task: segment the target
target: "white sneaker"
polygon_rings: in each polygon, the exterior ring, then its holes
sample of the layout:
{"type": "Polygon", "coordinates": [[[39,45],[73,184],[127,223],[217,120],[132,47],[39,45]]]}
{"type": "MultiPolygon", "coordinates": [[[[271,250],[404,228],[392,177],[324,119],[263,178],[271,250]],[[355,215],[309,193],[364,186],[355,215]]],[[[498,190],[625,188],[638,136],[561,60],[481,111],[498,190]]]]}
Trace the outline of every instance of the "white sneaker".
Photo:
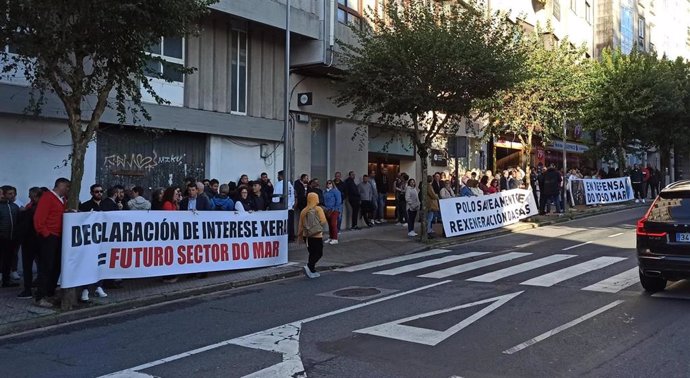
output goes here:
{"type": "Polygon", "coordinates": [[[316,278],[315,273],[311,272],[311,271],[308,266],[305,265],[304,268],[305,273],[308,278],[313,279],[311,278],[316,278]]]}
{"type": "Polygon", "coordinates": [[[83,289],[80,300],[83,302],[88,302],[89,300],[89,293],[88,289],[83,289]]]}
{"type": "Polygon", "coordinates": [[[400,225],[403,227],[407,227],[407,223],[404,223],[400,225]]]}
{"type": "Polygon", "coordinates": [[[637,199],[636,198],[635,203],[639,203],[640,201],[641,200],[637,199]]]}
{"type": "Polygon", "coordinates": [[[335,245],[339,243],[337,239],[333,239],[329,242],[331,245],[335,245]]]}
{"type": "Polygon", "coordinates": [[[320,277],[320,273],[316,272],[313,272],[315,273],[311,273],[313,274],[313,278],[317,278],[320,277]]]}
{"type": "Polygon", "coordinates": [[[408,236],[413,237],[418,236],[418,234],[414,231],[410,231],[408,234],[408,236]]]}
{"type": "Polygon", "coordinates": [[[403,224],[399,222],[396,222],[395,224],[396,226],[400,226],[403,224]]]}
{"type": "Polygon", "coordinates": [[[108,296],[101,287],[97,287],[95,291],[96,295],[101,298],[104,298],[108,296]]]}
{"type": "Polygon", "coordinates": [[[646,203],[646,200],[644,199],[642,199],[642,203],[646,203]]]}
{"type": "Polygon", "coordinates": [[[330,244],[331,239],[330,238],[326,238],[323,242],[325,244],[330,244]]]}
{"type": "Polygon", "coordinates": [[[12,280],[20,280],[20,277],[17,271],[12,271],[14,272],[11,272],[10,276],[12,280]]]}

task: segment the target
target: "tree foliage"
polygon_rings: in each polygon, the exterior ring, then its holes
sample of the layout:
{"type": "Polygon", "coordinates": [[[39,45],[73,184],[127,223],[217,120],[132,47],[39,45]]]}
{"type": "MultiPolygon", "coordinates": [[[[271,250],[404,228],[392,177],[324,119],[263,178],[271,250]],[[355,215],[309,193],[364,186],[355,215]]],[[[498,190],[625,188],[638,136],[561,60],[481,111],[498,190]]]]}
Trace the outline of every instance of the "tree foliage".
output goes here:
{"type": "Polygon", "coordinates": [[[660,148],[663,160],[667,160],[669,150],[675,146],[687,144],[688,132],[688,65],[680,60],[674,62],[658,58],[655,54],[636,51],[626,55],[617,50],[605,50],[600,60],[594,66],[590,83],[590,95],[585,105],[584,118],[584,126],[598,134],[598,143],[597,150],[602,157],[616,159],[621,170],[625,168],[626,154],[634,154],[651,147],[660,148]]]}
{"type": "Polygon", "coordinates": [[[560,134],[564,124],[577,121],[581,116],[582,106],[587,95],[590,61],[586,57],[585,47],[574,47],[565,39],[556,46],[547,45],[550,34],[538,30],[523,39],[527,53],[527,58],[525,66],[526,78],[511,88],[497,92],[495,96],[486,101],[478,101],[477,107],[481,114],[486,115],[489,121],[484,131],[485,135],[512,134],[516,136],[524,147],[522,164],[526,171],[531,152],[533,137],[539,137],[544,141],[560,134]]]}
{"type": "Polygon", "coordinates": [[[357,42],[353,45],[344,44],[342,57],[346,70],[342,76],[335,102],[340,106],[352,106],[351,117],[362,122],[360,127],[366,129],[369,125],[374,124],[411,137],[422,164],[422,178],[418,180],[424,197],[426,190],[427,158],[433,141],[440,135],[455,134],[463,117],[468,116],[474,100],[491,97],[496,91],[508,88],[520,79],[524,53],[520,41],[520,30],[499,14],[486,15],[476,2],[460,6],[422,0],[411,0],[401,9],[392,1],[384,10],[384,16],[369,16],[370,27],[352,28],[357,42]]]}
{"type": "MultiPolygon", "coordinates": [[[[146,70],[147,62],[154,61],[167,64],[159,58],[154,58],[145,53],[148,47],[160,41],[161,36],[183,36],[197,32],[199,18],[206,13],[213,0],[177,0],[155,1],[129,0],[13,0],[4,2],[0,7],[5,17],[0,18],[0,37],[17,55],[4,55],[4,71],[9,72],[24,66],[26,79],[30,82],[35,100],[32,111],[39,112],[45,96],[55,94],[64,106],[73,143],[71,155],[72,190],[68,202],[70,208],[77,208],[83,172],[84,154],[107,108],[117,111],[121,124],[125,122],[128,114],[132,114],[135,122],[141,117],[150,118],[141,102],[143,88],[161,104],[166,101],[156,95],[149,82],[150,78],[166,79],[162,74],[146,70]]],[[[168,66],[169,69],[191,72],[188,68],[168,66]]]]}

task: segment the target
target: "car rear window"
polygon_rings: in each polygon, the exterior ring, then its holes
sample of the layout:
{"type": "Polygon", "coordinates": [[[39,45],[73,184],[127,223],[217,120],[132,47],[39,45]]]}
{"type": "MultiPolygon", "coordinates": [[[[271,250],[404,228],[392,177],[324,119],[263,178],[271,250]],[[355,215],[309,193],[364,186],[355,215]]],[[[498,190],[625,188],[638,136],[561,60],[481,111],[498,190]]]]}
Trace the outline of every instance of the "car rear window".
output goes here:
{"type": "Polygon", "coordinates": [[[650,212],[648,217],[648,221],[667,222],[690,223],[690,192],[686,191],[669,191],[667,192],[662,192],[650,212]]]}

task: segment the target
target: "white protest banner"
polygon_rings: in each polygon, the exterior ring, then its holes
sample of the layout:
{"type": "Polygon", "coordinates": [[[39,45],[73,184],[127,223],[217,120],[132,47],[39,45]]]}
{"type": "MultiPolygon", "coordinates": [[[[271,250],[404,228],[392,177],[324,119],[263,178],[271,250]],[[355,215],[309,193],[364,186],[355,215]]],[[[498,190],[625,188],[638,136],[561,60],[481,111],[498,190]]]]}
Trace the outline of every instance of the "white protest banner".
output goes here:
{"type": "Polygon", "coordinates": [[[520,220],[537,214],[538,210],[534,199],[531,190],[519,189],[514,189],[489,195],[474,197],[458,197],[440,200],[440,207],[445,234],[450,237],[484,231],[515,223],[520,220]]]}
{"type": "Polygon", "coordinates": [[[582,181],[584,185],[584,190],[585,204],[589,205],[594,204],[605,204],[629,201],[634,199],[634,195],[629,177],[619,177],[621,178],[603,179],[588,179],[576,180],[578,181],[582,181]]]}
{"type": "Polygon", "coordinates": [[[66,213],[63,219],[62,272],[61,287],[66,288],[91,284],[104,279],[125,279],[263,267],[284,264],[288,261],[287,220],[287,210],[247,213],[240,213],[221,211],[124,211],[77,213],[66,213]]]}

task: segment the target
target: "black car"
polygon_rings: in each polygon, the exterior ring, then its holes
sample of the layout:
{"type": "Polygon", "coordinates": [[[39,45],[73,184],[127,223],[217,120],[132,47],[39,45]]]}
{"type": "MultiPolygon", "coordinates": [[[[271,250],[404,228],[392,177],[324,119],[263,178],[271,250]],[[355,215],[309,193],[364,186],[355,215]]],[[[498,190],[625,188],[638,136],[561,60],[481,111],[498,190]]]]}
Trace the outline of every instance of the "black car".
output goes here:
{"type": "Polygon", "coordinates": [[[690,179],[673,183],[663,189],[650,207],[644,217],[637,222],[637,251],[640,279],[643,288],[650,293],[664,290],[667,282],[681,279],[690,278],[690,179]]]}

